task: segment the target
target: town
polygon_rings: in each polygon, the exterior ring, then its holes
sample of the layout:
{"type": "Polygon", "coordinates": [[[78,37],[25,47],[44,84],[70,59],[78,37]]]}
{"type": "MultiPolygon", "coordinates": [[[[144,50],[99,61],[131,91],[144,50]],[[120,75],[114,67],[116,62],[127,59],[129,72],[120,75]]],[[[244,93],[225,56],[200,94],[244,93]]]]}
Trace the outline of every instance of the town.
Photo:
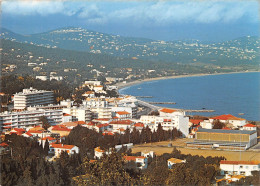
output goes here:
{"type": "MultiPolygon", "coordinates": [[[[5,157],[9,155],[12,159],[18,151],[13,142],[17,136],[35,141],[45,151],[45,161],[54,162],[58,161],[63,158],[65,152],[68,156],[74,156],[80,154],[83,156],[87,155],[89,163],[94,164],[107,157],[111,156],[116,152],[124,152],[123,160],[134,169],[143,171],[148,168],[149,164],[153,163],[149,158],[154,160],[159,156],[158,152],[144,148],[139,152],[131,153],[137,144],[142,144],[153,143],[163,141],[168,141],[168,148],[174,149],[171,142],[180,139],[185,140],[185,144],[182,148],[193,150],[194,149],[205,149],[212,150],[212,156],[214,156],[214,150],[236,152],[244,152],[253,149],[257,154],[259,147],[258,140],[259,128],[254,124],[250,123],[245,119],[228,114],[211,117],[195,116],[187,115],[185,110],[159,107],[150,104],[140,100],[134,96],[118,94],[118,84],[114,84],[110,85],[111,78],[106,78],[105,82],[94,79],[84,81],[78,89],[84,90],[80,96],[81,100],[74,95],[69,99],[60,100],[55,102],[54,91],[38,90],[33,87],[24,89],[20,92],[15,93],[12,97],[13,107],[7,111],[0,113],[0,124],[2,132],[1,137],[1,156],[5,157]],[[92,137],[86,133],[92,133],[92,137]],[[97,139],[92,139],[95,135],[97,139]]],[[[238,181],[254,174],[254,171],[259,171],[260,162],[256,159],[246,160],[240,158],[235,161],[230,161],[223,157],[218,162],[219,169],[213,176],[216,183],[229,183],[238,181]]],[[[169,170],[174,170],[176,164],[187,164],[187,157],[181,156],[179,151],[175,148],[172,154],[169,158],[164,160],[169,170]]],[[[72,179],[77,182],[87,180],[77,176],[72,179]]],[[[18,148],[26,148],[22,146],[18,148]]],[[[210,183],[213,183],[210,178],[210,183]]]]}

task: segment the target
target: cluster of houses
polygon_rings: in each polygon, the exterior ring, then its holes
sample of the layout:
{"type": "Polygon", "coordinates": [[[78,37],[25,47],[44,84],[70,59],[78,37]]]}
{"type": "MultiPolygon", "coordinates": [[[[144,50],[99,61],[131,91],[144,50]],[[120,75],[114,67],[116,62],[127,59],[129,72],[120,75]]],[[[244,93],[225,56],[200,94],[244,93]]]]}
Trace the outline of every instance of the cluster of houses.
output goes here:
{"type": "MultiPolygon", "coordinates": [[[[15,133],[15,134],[30,138],[37,138],[40,144],[45,145],[47,140],[49,144],[49,154],[55,157],[59,157],[62,151],[66,151],[70,155],[75,153],[79,153],[79,148],[73,145],[61,144],[60,140],[69,134],[72,129],[78,125],[100,132],[104,135],[124,134],[128,128],[131,132],[134,128],[140,131],[148,126],[152,131],[156,131],[159,125],[165,130],[171,130],[175,128],[183,133],[183,137],[191,138],[195,138],[194,141],[186,142],[187,148],[204,148],[228,150],[245,150],[257,144],[257,127],[249,123],[243,118],[239,118],[229,114],[209,118],[205,120],[199,119],[190,119],[183,110],[164,108],[159,109],[157,115],[143,115],[137,119],[137,114],[140,109],[138,100],[132,96],[121,96],[117,98],[103,97],[95,97],[96,93],[106,93],[106,90],[117,88],[115,87],[104,87],[100,81],[85,81],[82,86],[88,86],[90,90],[82,94],[85,98],[81,105],[74,105],[73,101],[69,100],[61,101],[59,105],[53,105],[53,91],[36,90],[32,88],[22,90],[24,91],[14,95],[14,107],[15,111],[0,113],[0,124],[2,135],[15,133]],[[46,117],[51,125],[47,130],[42,128],[41,116],[46,117]],[[223,123],[224,127],[221,129],[214,129],[214,125],[217,121],[223,123]]],[[[235,175],[251,175],[251,170],[259,170],[259,162],[233,162],[223,161],[219,164],[223,174],[227,173],[235,175]]],[[[148,161],[148,157],[154,157],[154,152],[142,152],[141,156],[124,156],[125,161],[130,162],[135,162],[138,168],[143,169],[147,168],[148,161]]],[[[169,168],[179,163],[186,163],[186,160],[171,158],[167,163],[169,168]]],[[[95,147],[94,151],[96,160],[100,158],[104,153],[110,154],[99,147],[95,147]]],[[[8,149],[8,144],[0,143],[0,150],[8,149]]],[[[133,144],[124,144],[130,149],[133,144]]],[[[115,149],[123,148],[119,146],[115,149]]],[[[227,180],[234,178],[226,178],[227,180]]]]}

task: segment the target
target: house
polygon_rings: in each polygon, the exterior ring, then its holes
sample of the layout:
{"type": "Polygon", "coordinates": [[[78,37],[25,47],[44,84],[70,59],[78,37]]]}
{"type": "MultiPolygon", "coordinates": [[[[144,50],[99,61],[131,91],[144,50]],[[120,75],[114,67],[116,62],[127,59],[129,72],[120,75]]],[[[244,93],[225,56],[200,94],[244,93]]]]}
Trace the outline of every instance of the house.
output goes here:
{"type": "Polygon", "coordinates": [[[27,131],[26,130],[22,128],[13,128],[10,132],[9,134],[13,134],[13,133],[18,135],[22,135],[23,134],[27,131]]]}
{"type": "Polygon", "coordinates": [[[48,139],[49,144],[55,143],[56,141],[56,139],[52,137],[48,136],[49,137],[45,137],[38,140],[41,145],[42,143],[43,148],[45,145],[45,143],[48,139]]]}
{"type": "Polygon", "coordinates": [[[249,123],[245,125],[242,127],[242,130],[257,130],[257,129],[256,125],[254,125],[249,123]]]}
{"type": "Polygon", "coordinates": [[[203,120],[205,121],[201,121],[200,124],[201,127],[207,129],[212,129],[213,127],[213,123],[209,121],[211,120],[203,120]]]}
{"type": "Polygon", "coordinates": [[[146,169],[148,165],[148,159],[146,157],[142,156],[125,156],[123,157],[126,162],[130,162],[132,161],[136,163],[136,167],[140,169],[146,169]]]}
{"type": "Polygon", "coordinates": [[[131,113],[130,113],[126,111],[120,111],[116,112],[116,118],[117,116],[119,120],[122,120],[131,119],[131,113]]]}
{"type": "Polygon", "coordinates": [[[200,124],[200,122],[201,122],[205,121],[201,119],[189,119],[189,127],[194,126],[196,126],[200,124]]]}
{"type": "Polygon", "coordinates": [[[172,165],[182,163],[186,163],[186,160],[183,160],[175,158],[171,158],[167,160],[167,164],[169,169],[173,168],[172,167],[172,165]]]}
{"type": "Polygon", "coordinates": [[[100,147],[96,147],[94,150],[94,158],[99,159],[103,156],[104,153],[106,153],[106,151],[101,149],[100,147]]]}
{"type": "Polygon", "coordinates": [[[115,131],[119,129],[124,129],[125,131],[128,127],[130,129],[134,124],[134,122],[130,120],[120,120],[118,121],[111,121],[109,124],[113,129],[115,131]]]}
{"type": "Polygon", "coordinates": [[[73,145],[57,144],[52,143],[50,146],[50,150],[49,152],[50,154],[54,154],[55,157],[59,157],[62,151],[67,152],[69,156],[70,155],[75,154],[75,153],[79,153],[79,148],[77,146],[73,145]]]}
{"type": "Polygon", "coordinates": [[[252,171],[260,171],[260,161],[229,161],[221,160],[220,163],[221,175],[226,175],[224,174],[233,175],[239,175],[250,176],[252,175],[252,171]]]}
{"type": "Polygon", "coordinates": [[[49,128],[49,130],[53,133],[57,133],[61,136],[65,136],[69,135],[69,134],[71,130],[71,129],[68,128],[64,125],[56,125],[49,128]]]}
{"type": "Polygon", "coordinates": [[[159,115],[162,117],[170,117],[178,115],[185,115],[185,112],[180,110],[172,109],[164,108],[159,110],[159,115]]]}
{"type": "Polygon", "coordinates": [[[182,132],[183,136],[187,137],[189,133],[189,119],[186,115],[185,117],[185,112],[180,111],[171,109],[162,109],[160,110],[160,114],[159,116],[147,115],[142,115],[139,121],[145,124],[152,124],[151,127],[156,130],[157,130],[159,124],[162,126],[163,130],[171,130],[175,128],[180,131],[182,132]]]}
{"type": "Polygon", "coordinates": [[[95,98],[95,92],[93,91],[88,91],[86,92],[81,96],[83,96],[89,98],[95,98]]]}
{"type": "Polygon", "coordinates": [[[145,150],[141,152],[141,156],[143,156],[147,158],[152,157],[150,158],[154,158],[155,154],[154,155],[154,151],[151,151],[145,150]]]}
{"type": "Polygon", "coordinates": [[[224,123],[227,124],[232,124],[234,128],[235,127],[240,127],[245,125],[246,124],[246,120],[245,119],[236,117],[230,114],[225,114],[227,115],[222,115],[214,117],[213,117],[209,119],[212,124],[214,120],[219,120],[219,121],[224,123]]]}
{"type": "Polygon", "coordinates": [[[98,125],[94,126],[94,129],[98,132],[103,132],[108,129],[109,125],[110,124],[96,124],[98,125]]]}

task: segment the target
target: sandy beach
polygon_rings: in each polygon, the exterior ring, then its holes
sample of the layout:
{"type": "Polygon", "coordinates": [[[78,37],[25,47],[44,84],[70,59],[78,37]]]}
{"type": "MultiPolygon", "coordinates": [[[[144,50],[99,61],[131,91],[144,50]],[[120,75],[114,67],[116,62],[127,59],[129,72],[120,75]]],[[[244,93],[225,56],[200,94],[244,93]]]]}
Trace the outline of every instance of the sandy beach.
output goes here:
{"type": "Polygon", "coordinates": [[[164,77],[148,78],[146,79],[133,81],[124,83],[122,82],[116,84],[114,85],[118,87],[118,91],[119,90],[123,88],[139,84],[146,82],[159,80],[174,79],[180,78],[193,77],[205,76],[216,75],[232,74],[239,73],[247,73],[260,72],[258,71],[242,71],[240,72],[236,72],[222,73],[206,74],[191,74],[187,75],[171,76],[164,77]]]}

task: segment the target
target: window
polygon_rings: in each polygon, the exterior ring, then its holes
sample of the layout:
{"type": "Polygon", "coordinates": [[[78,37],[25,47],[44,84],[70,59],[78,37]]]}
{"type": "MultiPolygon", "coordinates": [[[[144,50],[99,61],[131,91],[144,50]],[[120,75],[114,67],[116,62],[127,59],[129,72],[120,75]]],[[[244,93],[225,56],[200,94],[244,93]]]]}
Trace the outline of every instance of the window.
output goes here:
{"type": "Polygon", "coordinates": [[[243,166],[240,166],[240,168],[243,168],[243,166]]]}

